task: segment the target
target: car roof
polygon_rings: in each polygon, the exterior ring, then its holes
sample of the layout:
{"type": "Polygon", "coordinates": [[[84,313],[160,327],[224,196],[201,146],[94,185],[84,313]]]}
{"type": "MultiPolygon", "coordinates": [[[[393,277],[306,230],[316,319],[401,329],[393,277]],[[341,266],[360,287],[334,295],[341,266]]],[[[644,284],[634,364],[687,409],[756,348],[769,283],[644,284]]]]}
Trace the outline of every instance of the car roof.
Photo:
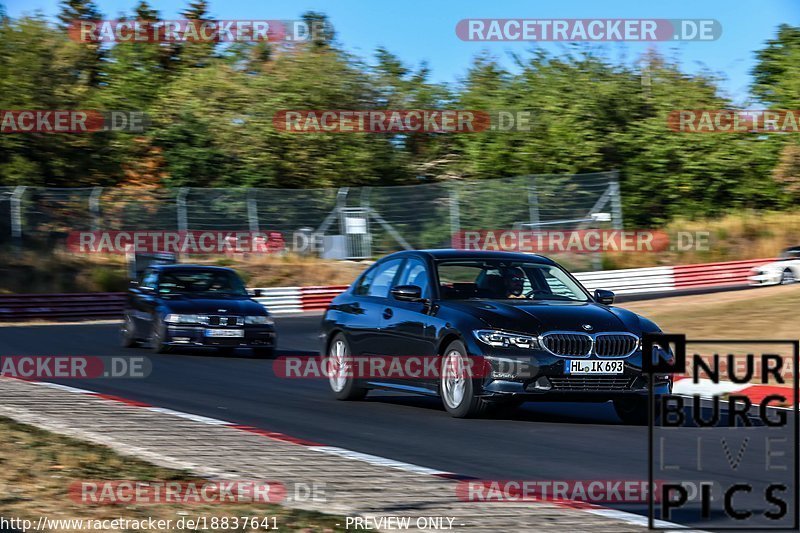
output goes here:
{"type": "Polygon", "coordinates": [[[150,268],[163,271],[176,270],[198,270],[215,271],[234,272],[233,269],[226,267],[204,265],[186,264],[155,264],[148,267],[150,268]]]}
{"type": "Polygon", "coordinates": [[[553,260],[541,255],[517,252],[492,251],[478,250],[444,249],[431,249],[427,250],[419,250],[418,253],[426,254],[436,260],[480,259],[493,260],[523,261],[532,263],[549,264],[547,265],[556,264],[553,260]]]}

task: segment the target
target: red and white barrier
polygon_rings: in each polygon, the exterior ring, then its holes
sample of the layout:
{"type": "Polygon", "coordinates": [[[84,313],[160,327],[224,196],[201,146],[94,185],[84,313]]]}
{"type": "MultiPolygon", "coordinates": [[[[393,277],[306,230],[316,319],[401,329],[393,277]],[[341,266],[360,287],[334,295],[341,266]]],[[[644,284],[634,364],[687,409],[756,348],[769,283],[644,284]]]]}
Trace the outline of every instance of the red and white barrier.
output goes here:
{"type": "MultiPolygon", "coordinates": [[[[585,272],[574,275],[590,292],[597,288],[611,290],[620,295],[639,294],[744,285],[748,284],[748,276],[752,268],[773,261],[773,259],[758,259],[752,260],[687,265],[585,272]]],[[[346,289],[347,285],[329,286],[262,288],[262,296],[255,299],[266,306],[272,314],[287,314],[325,310],[334,297],[346,289]]]]}
{"type": "MultiPolygon", "coordinates": [[[[590,291],[599,288],[611,290],[621,295],[653,293],[697,289],[747,285],[751,268],[773,261],[773,258],[730,262],[576,273],[577,277],[590,291]]],[[[62,319],[115,318],[121,316],[126,301],[125,293],[77,293],[73,294],[22,294],[0,295],[0,321],[8,321],[38,319],[62,319]]],[[[347,289],[345,285],[334,286],[280,287],[260,288],[261,295],[255,299],[276,315],[325,310],[334,297],[347,289]]]]}

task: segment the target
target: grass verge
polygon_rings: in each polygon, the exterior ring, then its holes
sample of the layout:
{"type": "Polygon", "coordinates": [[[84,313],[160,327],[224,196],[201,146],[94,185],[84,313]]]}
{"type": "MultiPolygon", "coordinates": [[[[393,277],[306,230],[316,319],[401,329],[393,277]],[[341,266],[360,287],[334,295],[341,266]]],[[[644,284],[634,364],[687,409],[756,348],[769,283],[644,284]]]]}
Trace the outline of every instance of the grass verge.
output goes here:
{"type": "MultiPolygon", "coordinates": [[[[206,481],[185,472],[158,467],[143,461],[121,455],[106,447],[92,444],[56,434],[0,417],[0,432],[3,436],[3,445],[0,449],[0,516],[8,520],[12,518],[27,519],[37,525],[40,515],[52,520],[112,520],[118,518],[145,521],[150,518],[176,521],[206,516],[209,526],[213,517],[274,517],[279,531],[341,531],[342,519],[330,515],[291,509],[272,504],[150,504],[90,505],[73,501],[69,495],[69,486],[75,482],[93,480],[116,480],[202,482],[206,481]]],[[[267,531],[261,523],[259,528],[245,527],[235,529],[228,527],[226,531],[267,531]]],[[[47,529],[62,532],[88,530],[77,528],[72,526],[47,529]]],[[[174,527],[157,531],[208,531],[216,529],[178,529],[174,527]]],[[[153,531],[153,529],[130,528],[124,529],[103,529],[107,531],[153,531]]]]}

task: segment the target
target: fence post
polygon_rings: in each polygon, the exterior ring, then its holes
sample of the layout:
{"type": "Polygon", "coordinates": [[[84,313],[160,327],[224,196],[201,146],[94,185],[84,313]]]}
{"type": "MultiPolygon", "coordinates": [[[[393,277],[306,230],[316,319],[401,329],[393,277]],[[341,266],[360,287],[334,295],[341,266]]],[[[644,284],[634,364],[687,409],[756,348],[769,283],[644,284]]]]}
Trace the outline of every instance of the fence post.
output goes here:
{"type": "Polygon", "coordinates": [[[450,197],[450,215],[451,237],[451,248],[456,240],[457,233],[460,233],[460,216],[459,195],[458,186],[454,184],[450,189],[449,193],[450,197]]]}
{"type": "Polygon", "coordinates": [[[255,233],[259,231],[259,223],[257,205],[257,200],[250,196],[251,189],[248,189],[246,195],[247,193],[247,208],[248,220],[250,232],[255,233]]]}
{"type": "Polygon", "coordinates": [[[26,189],[26,186],[17,186],[14,190],[10,198],[11,230],[11,237],[16,240],[21,240],[22,236],[21,202],[22,198],[26,189]]]}
{"type": "Polygon", "coordinates": [[[611,177],[610,188],[611,198],[612,214],[614,229],[621,230],[623,227],[623,217],[621,203],[621,194],[619,182],[619,171],[614,170],[611,177]]]}
{"type": "Polygon", "coordinates": [[[102,193],[103,189],[102,187],[94,187],[91,194],[89,198],[89,209],[92,216],[92,231],[98,231],[99,229],[100,209],[99,206],[99,200],[102,193]]]}
{"type": "Polygon", "coordinates": [[[177,204],[177,222],[179,231],[186,231],[188,228],[186,205],[186,197],[188,194],[188,188],[183,187],[179,189],[176,200],[177,204]]]}
{"type": "Polygon", "coordinates": [[[532,227],[538,227],[540,221],[539,208],[539,203],[537,183],[537,177],[532,175],[531,183],[528,188],[529,217],[532,227]]]}

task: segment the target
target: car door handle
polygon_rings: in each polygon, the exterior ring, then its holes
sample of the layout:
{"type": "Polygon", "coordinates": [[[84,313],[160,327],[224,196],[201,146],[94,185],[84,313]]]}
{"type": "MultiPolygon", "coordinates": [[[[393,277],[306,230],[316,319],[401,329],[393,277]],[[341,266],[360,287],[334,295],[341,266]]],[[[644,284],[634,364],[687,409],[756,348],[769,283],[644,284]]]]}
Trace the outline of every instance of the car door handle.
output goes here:
{"type": "Polygon", "coordinates": [[[383,312],[383,318],[385,319],[389,319],[393,316],[393,312],[391,308],[386,308],[383,312]]]}

